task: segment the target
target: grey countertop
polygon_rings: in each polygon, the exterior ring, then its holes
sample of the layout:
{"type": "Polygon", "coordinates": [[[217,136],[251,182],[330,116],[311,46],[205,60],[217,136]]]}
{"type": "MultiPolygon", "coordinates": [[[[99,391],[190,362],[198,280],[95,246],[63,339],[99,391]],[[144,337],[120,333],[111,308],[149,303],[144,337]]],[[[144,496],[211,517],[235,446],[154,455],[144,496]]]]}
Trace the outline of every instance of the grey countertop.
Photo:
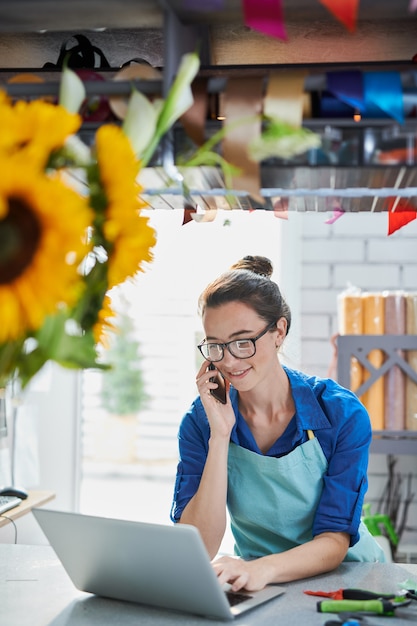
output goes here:
{"type": "MultiPolygon", "coordinates": [[[[104,626],[156,625],[161,626],[199,626],[203,624],[224,624],[225,622],[139,605],[101,598],[76,590],[50,546],[35,546],[0,544],[0,626],[89,626],[93,624],[104,626]]],[[[333,591],[342,588],[358,588],[387,593],[399,590],[398,584],[410,579],[417,584],[417,573],[395,564],[381,564],[345,563],[332,573],[288,584],[286,594],[234,621],[241,626],[261,625],[266,626],[281,624],[286,626],[297,625],[322,625],[330,619],[338,619],[335,615],[318,613],[316,607],[319,597],[306,595],[305,590],[333,591]]],[[[396,617],[389,617],[389,626],[417,622],[417,601],[409,607],[396,610],[396,617]]],[[[387,617],[369,616],[369,626],[377,626],[383,623],[388,626],[387,617]]]]}

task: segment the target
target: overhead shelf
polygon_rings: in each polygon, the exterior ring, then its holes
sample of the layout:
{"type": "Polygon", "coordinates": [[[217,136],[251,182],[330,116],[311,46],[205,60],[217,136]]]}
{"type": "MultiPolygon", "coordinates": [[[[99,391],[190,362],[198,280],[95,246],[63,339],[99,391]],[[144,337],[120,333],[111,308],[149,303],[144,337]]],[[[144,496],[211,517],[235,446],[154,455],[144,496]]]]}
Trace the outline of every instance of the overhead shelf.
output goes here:
{"type": "MultiPolygon", "coordinates": [[[[404,104],[408,116],[405,124],[399,124],[392,119],[364,119],[355,123],[351,117],[327,118],[322,112],[303,119],[303,125],[321,135],[323,141],[320,149],[311,150],[290,160],[270,159],[260,164],[260,192],[263,202],[238,189],[227,189],[221,171],[215,167],[181,168],[184,153],[193,148],[183,126],[177,125],[169,140],[162,144],[151,162],[152,167],[142,169],[141,178],[145,196],[151,206],[169,208],[230,208],[309,211],[327,211],[337,208],[347,211],[385,211],[405,198],[411,206],[417,205],[417,87],[415,63],[396,61],[389,63],[322,63],[315,66],[272,64],[261,66],[252,64],[252,54],[245,55],[246,66],[228,66],[210,65],[206,49],[198,79],[204,80],[211,102],[217,101],[230,76],[262,74],[266,79],[271,69],[306,68],[305,89],[317,103],[326,87],[326,72],[351,68],[376,71],[384,69],[401,72],[404,104]]],[[[201,25],[216,28],[225,24],[243,23],[241,0],[224,0],[218,8],[213,4],[178,0],[72,0],[7,0],[0,3],[0,32],[22,33],[49,30],[72,32],[76,29],[113,31],[127,28],[140,34],[140,29],[153,28],[162,30],[164,34],[163,78],[159,81],[113,81],[117,67],[104,74],[104,81],[85,81],[87,96],[127,95],[134,84],[141,92],[163,94],[175,72],[181,53],[194,49],[201,25]]],[[[395,4],[388,0],[361,0],[358,20],[387,25],[393,20],[401,21],[406,29],[412,28],[415,21],[408,11],[409,0],[399,0],[395,4]]],[[[284,3],[285,20],[287,24],[318,21],[335,25],[335,19],[320,3],[309,0],[293,0],[284,3]]],[[[39,97],[58,94],[59,75],[42,71],[43,83],[7,84],[7,68],[0,71],[0,80],[12,97],[39,97]]],[[[206,129],[208,135],[221,127],[212,108],[208,111],[206,129]]],[[[81,134],[88,143],[95,130],[94,124],[84,124],[81,134]]],[[[339,24],[344,36],[353,38],[339,24]]]]}
{"type": "MultiPolygon", "coordinates": [[[[351,118],[329,118],[311,117],[303,120],[303,125],[321,136],[322,146],[288,160],[275,158],[262,162],[260,170],[260,192],[264,200],[263,204],[240,190],[227,189],[221,171],[215,167],[181,168],[186,153],[192,153],[196,148],[180,123],[176,126],[169,141],[162,144],[155,154],[150,167],[142,170],[141,179],[149,205],[161,208],[184,208],[184,193],[194,208],[252,209],[256,208],[322,212],[337,208],[346,211],[387,211],[404,198],[413,206],[417,205],[417,87],[411,64],[394,64],[401,73],[407,109],[411,115],[402,125],[389,117],[364,119],[356,122],[351,118]],[[171,179],[164,166],[168,153],[177,169],[171,179]]],[[[143,93],[161,96],[164,88],[163,80],[115,81],[116,69],[100,71],[103,81],[84,81],[87,95],[105,97],[130,95],[133,85],[143,93]]],[[[213,68],[203,67],[198,77],[206,82],[207,95],[210,103],[205,124],[205,133],[208,138],[221,128],[222,122],[216,119],[217,102],[230,76],[243,73],[244,69],[227,67],[213,68]]],[[[39,97],[58,95],[60,73],[55,71],[38,72],[45,82],[39,83],[7,83],[12,73],[0,70],[0,82],[12,97],[39,97]]],[[[305,82],[305,90],[319,99],[326,85],[325,72],[328,68],[313,66],[308,70],[305,82]]],[[[98,125],[86,122],[79,133],[86,142],[90,144],[98,125]]],[[[267,76],[270,68],[251,67],[248,72],[267,76]]],[[[381,70],[393,67],[379,64],[368,64],[364,67],[381,70]]],[[[347,66],[338,64],[331,67],[342,71],[347,66]]],[[[221,144],[216,149],[221,152],[221,144]]]]}
{"type": "Polygon", "coordinates": [[[143,169],[140,175],[140,181],[144,188],[144,196],[152,208],[182,208],[189,206],[203,209],[255,209],[326,212],[337,209],[349,212],[360,212],[365,211],[376,212],[387,211],[389,206],[388,201],[394,202],[406,198],[417,207],[417,167],[388,168],[365,168],[309,167],[269,166],[265,164],[261,168],[261,187],[260,192],[264,199],[263,205],[242,190],[227,189],[220,171],[216,168],[203,166],[198,168],[178,168],[178,180],[170,180],[162,166],[143,169]],[[400,187],[395,186],[399,179],[403,180],[400,187]],[[385,181],[386,186],[377,186],[385,181]]]}
{"type": "Polygon", "coordinates": [[[417,431],[373,431],[373,436],[370,451],[371,453],[397,455],[411,455],[415,456],[417,453],[417,431]]]}
{"type": "MultiPolygon", "coordinates": [[[[179,0],[90,0],[13,0],[3,0],[0,4],[0,32],[24,33],[45,30],[58,31],[78,29],[89,29],[106,28],[110,29],[127,28],[135,29],[146,28],[163,28],[164,10],[172,10],[184,24],[205,24],[213,26],[229,23],[243,23],[241,0],[224,0],[220,3],[206,3],[201,0],[189,1],[179,0]]],[[[409,11],[409,0],[365,0],[360,0],[359,19],[365,21],[391,22],[399,19],[405,22],[411,19],[409,11]]],[[[284,0],[283,6],[285,23],[294,23],[319,21],[323,23],[335,23],[335,18],[316,0],[284,0]]]]}

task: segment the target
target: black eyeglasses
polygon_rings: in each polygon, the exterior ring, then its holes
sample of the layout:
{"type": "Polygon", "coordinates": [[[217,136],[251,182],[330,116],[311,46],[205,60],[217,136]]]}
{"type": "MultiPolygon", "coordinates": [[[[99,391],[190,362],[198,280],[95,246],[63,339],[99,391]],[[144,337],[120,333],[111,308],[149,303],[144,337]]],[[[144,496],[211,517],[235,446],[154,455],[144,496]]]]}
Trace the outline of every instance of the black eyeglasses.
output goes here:
{"type": "Polygon", "coordinates": [[[266,327],[262,332],[255,337],[235,340],[224,343],[213,343],[204,341],[197,346],[204,358],[212,362],[217,362],[222,360],[224,356],[224,349],[227,348],[232,356],[241,359],[249,358],[255,355],[256,351],[256,341],[266,334],[271,329],[276,326],[276,322],[273,322],[266,327]]]}

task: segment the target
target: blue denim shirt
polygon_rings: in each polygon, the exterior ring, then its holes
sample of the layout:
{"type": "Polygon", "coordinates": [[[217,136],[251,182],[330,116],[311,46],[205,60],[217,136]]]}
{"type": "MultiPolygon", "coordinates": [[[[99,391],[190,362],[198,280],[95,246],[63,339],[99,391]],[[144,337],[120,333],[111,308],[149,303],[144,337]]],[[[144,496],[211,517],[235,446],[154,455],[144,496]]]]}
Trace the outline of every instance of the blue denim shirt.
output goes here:
{"type": "MultiPolygon", "coordinates": [[[[295,406],[295,413],[286,430],[276,441],[267,453],[268,456],[284,456],[308,439],[307,430],[312,430],[319,442],[328,463],[328,468],[324,478],[323,491],[314,518],[312,536],[326,532],[345,532],[351,535],[351,547],[360,539],[358,531],[364,498],[367,488],[367,469],[372,431],[368,413],[355,394],[332,380],[310,376],[298,371],[284,367],[290,383],[295,406]]],[[[197,397],[182,420],[179,431],[179,459],[171,516],[172,521],[178,522],[183,510],[198,488],[207,456],[210,428],[201,400],[197,397]]],[[[231,401],[237,419],[231,434],[231,442],[262,455],[247,424],[238,409],[238,398],[236,390],[231,388],[231,401]]]]}

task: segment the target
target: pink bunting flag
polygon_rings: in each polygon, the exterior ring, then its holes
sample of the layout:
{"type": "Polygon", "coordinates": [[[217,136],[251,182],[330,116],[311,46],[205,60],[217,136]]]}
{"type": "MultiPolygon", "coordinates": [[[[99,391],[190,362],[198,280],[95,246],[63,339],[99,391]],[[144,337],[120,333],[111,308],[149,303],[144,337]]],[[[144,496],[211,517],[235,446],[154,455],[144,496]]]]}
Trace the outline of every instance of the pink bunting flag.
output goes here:
{"type": "Polygon", "coordinates": [[[319,2],[327,8],[338,20],[344,24],[349,31],[354,32],[356,27],[359,0],[319,0],[319,2]]]}
{"type": "Polygon", "coordinates": [[[289,202],[288,198],[284,197],[285,198],[278,198],[273,202],[274,216],[281,219],[288,220],[289,214],[289,202]]]}
{"type": "Polygon", "coordinates": [[[244,16],[244,21],[245,25],[266,35],[284,40],[286,40],[287,36],[283,19],[282,0],[242,0],[242,5],[244,16]]]}
{"type": "Polygon", "coordinates": [[[345,211],[341,209],[335,209],[334,208],[332,217],[331,217],[325,221],[325,224],[332,224],[336,222],[344,213],[345,211]]]}

